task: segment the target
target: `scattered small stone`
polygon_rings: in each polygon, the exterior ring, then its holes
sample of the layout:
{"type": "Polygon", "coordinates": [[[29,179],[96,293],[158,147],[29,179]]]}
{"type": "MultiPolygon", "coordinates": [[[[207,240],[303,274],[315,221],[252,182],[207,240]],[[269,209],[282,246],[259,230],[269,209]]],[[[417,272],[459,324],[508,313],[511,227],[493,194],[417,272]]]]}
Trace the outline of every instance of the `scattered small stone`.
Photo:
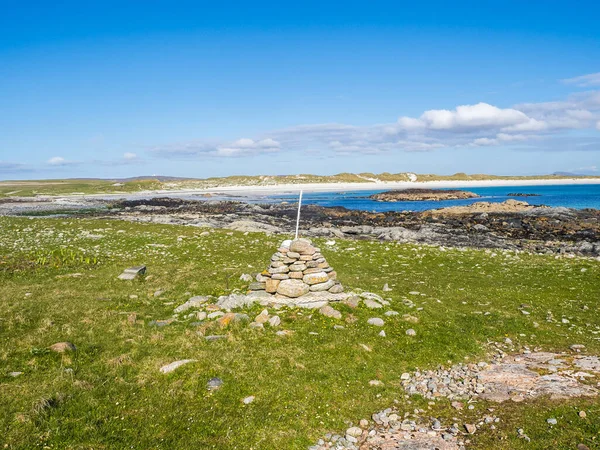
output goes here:
{"type": "Polygon", "coordinates": [[[11,377],[15,378],[23,374],[23,372],[19,372],[13,371],[14,372],[10,372],[7,374],[11,377]]]}
{"type": "Polygon", "coordinates": [[[207,335],[209,336],[204,336],[204,339],[208,341],[213,341],[227,338],[227,335],[207,335]]]}
{"type": "Polygon", "coordinates": [[[475,425],[471,424],[465,424],[464,426],[466,431],[470,434],[474,434],[475,433],[477,429],[475,425]]]}
{"type": "Polygon", "coordinates": [[[379,380],[370,380],[369,383],[370,386],[383,386],[383,382],[379,380]]]}
{"type": "Polygon", "coordinates": [[[378,302],[374,300],[367,298],[363,300],[364,305],[368,308],[371,309],[376,309],[384,307],[378,302]]]}
{"type": "Polygon", "coordinates": [[[393,290],[389,287],[388,283],[384,283],[386,284],[384,285],[382,290],[384,291],[382,292],[389,292],[393,290]]]}
{"type": "Polygon", "coordinates": [[[587,416],[586,412],[582,410],[582,412],[581,410],[578,414],[580,418],[586,418],[587,416]]]}
{"type": "Polygon", "coordinates": [[[216,390],[220,388],[223,384],[223,380],[217,377],[215,377],[210,379],[207,383],[207,389],[210,391],[216,390]]]}
{"type": "Polygon", "coordinates": [[[245,273],[240,276],[240,280],[244,282],[251,282],[253,281],[253,277],[249,274],[248,274],[245,273]]]}
{"type": "Polygon", "coordinates": [[[347,436],[351,436],[355,438],[357,438],[361,436],[363,431],[361,428],[357,427],[351,427],[346,430],[346,434],[347,436]]]}
{"type": "Polygon", "coordinates": [[[582,443],[579,443],[577,446],[577,450],[590,450],[590,448],[586,445],[582,443]]]}
{"type": "Polygon", "coordinates": [[[248,396],[243,399],[242,402],[247,405],[252,403],[255,399],[255,396],[248,396]]]}
{"type": "Polygon", "coordinates": [[[319,309],[319,312],[326,317],[337,319],[341,319],[343,314],[332,307],[328,305],[325,305],[319,309]]]}
{"type": "Polygon", "coordinates": [[[207,315],[207,318],[210,320],[220,317],[225,315],[225,313],[221,311],[216,311],[207,315]]]}
{"type": "Polygon", "coordinates": [[[381,330],[378,335],[382,337],[386,337],[386,334],[384,330],[381,330]]]}
{"type": "Polygon", "coordinates": [[[153,320],[148,323],[149,326],[163,327],[175,322],[175,319],[171,318],[172,319],[157,320],[153,320]]]}
{"type": "Polygon", "coordinates": [[[384,326],[384,322],[383,319],[379,318],[371,318],[366,322],[370,325],[379,326],[384,326]]]}
{"type": "Polygon", "coordinates": [[[407,329],[406,331],[406,335],[411,336],[416,336],[417,333],[416,332],[414,329],[407,329]]]}
{"type": "Polygon", "coordinates": [[[451,405],[454,409],[458,410],[462,410],[464,408],[464,404],[463,403],[458,401],[455,401],[451,403],[451,405]]]}
{"type": "Polygon", "coordinates": [[[419,323],[419,318],[411,315],[409,314],[404,314],[402,317],[403,320],[407,322],[415,324],[419,323]]]}
{"type": "Polygon", "coordinates": [[[280,317],[276,315],[274,316],[272,316],[268,321],[270,326],[273,327],[277,327],[280,325],[281,321],[280,317]]]}
{"type": "Polygon", "coordinates": [[[399,315],[398,311],[390,310],[384,313],[384,315],[389,317],[394,316],[395,316],[399,315]]]}
{"type": "Polygon", "coordinates": [[[293,334],[293,331],[289,330],[281,330],[274,333],[278,336],[289,336],[293,334]]]}
{"type": "Polygon", "coordinates": [[[59,342],[54,344],[49,347],[50,350],[59,353],[63,353],[72,351],[76,351],[76,347],[74,344],[64,341],[66,342],[59,342]]]}
{"type": "Polygon", "coordinates": [[[547,423],[551,425],[556,425],[557,423],[557,419],[553,418],[549,418],[548,420],[547,418],[547,423]]]}
{"type": "Polygon", "coordinates": [[[173,310],[176,313],[180,313],[188,310],[193,308],[197,308],[209,301],[211,297],[205,296],[194,296],[184,303],[173,310]]]}

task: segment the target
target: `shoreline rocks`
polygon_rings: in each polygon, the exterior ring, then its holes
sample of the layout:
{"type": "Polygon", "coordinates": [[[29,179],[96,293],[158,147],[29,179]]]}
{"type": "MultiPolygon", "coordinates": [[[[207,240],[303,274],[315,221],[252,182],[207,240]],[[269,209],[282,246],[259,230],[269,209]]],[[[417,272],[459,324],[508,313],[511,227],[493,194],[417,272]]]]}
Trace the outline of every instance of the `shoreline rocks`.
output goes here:
{"type": "Polygon", "coordinates": [[[369,198],[376,201],[381,202],[417,201],[435,201],[452,200],[478,198],[481,196],[472,192],[460,190],[425,189],[404,189],[402,190],[396,190],[388,191],[371,195],[369,198]]]}

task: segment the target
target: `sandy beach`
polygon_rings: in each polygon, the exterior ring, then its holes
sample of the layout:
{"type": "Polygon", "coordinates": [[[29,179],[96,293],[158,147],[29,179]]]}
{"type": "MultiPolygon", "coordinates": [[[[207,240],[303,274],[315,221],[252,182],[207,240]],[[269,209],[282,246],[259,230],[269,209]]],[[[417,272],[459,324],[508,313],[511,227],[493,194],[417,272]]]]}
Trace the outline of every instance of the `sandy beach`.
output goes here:
{"type": "Polygon", "coordinates": [[[600,178],[591,178],[583,179],[574,178],[554,180],[543,179],[521,180],[488,180],[454,181],[400,182],[336,183],[322,183],[288,184],[257,186],[228,186],[208,188],[188,189],[170,189],[142,191],[136,193],[90,194],[85,195],[73,194],[72,196],[91,198],[141,198],[149,195],[166,196],[175,196],[201,194],[224,194],[232,196],[256,196],[291,193],[302,191],[307,192],[331,192],[384,190],[418,188],[465,188],[504,186],[522,186],[571,185],[600,184],[600,178]]]}

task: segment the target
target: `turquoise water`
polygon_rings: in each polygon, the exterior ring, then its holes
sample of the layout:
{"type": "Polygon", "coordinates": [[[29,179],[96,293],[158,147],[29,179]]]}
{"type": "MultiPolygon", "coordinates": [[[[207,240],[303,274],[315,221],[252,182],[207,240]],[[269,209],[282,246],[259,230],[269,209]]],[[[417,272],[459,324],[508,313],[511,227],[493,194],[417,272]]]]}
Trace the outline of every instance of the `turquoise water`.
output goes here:
{"type": "MultiPolygon", "coordinates": [[[[314,204],[327,207],[342,206],[351,209],[382,212],[387,211],[420,211],[444,207],[468,205],[478,201],[497,202],[502,202],[509,199],[524,201],[534,205],[545,205],[555,207],[566,207],[580,209],[589,208],[600,209],[600,184],[591,185],[557,185],[535,186],[486,187],[474,188],[468,187],[455,189],[463,189],[476,193],[482,197],[474,199],[439,201],[399,202],[391,203],[377,202],[367,198],[372,194],[389,190],[329,192],[303,193],[303,204],[314,204]],[[508,197],[508,193],[518,193],[539,194],[539,196],[531,197],[508,197]]],[[[281,195],[271,196],[269,200],[296,202],[299,195],[281,195]]]]}

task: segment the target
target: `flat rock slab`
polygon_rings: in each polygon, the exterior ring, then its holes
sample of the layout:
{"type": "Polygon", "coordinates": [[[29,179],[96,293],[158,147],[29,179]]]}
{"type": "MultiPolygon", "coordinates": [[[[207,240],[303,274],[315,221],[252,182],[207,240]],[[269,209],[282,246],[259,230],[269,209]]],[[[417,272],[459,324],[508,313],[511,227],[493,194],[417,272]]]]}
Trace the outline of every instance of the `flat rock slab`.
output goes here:
{"type": "MultiPolygon", "coordinates": [[[[509,356],[500,362],[489,365],[478,374],[478,382],[485,386],[485,391],[479,396],[485,399],[500,402],[512,399],[518,401],[534,397],[547,396],[553,399],[561,399],[585,396],[594,396],[598,395],[598,390],[590,386],[581,383],[576,379],[570,376],[569,365],[560,355],[549,353],[542,352],[523,355],[509,356]],[[548,374],[542,375],[535,370],[555,372],[548,374]]],[[[573,363],[578,366],[585,365],[589,371],[594,366],[596,371],[600,370],[600,366],[595,366],[587,362],[598,361],[597,357],[577,358],[573,363]]]]}
{"type": "Polygon", "coordinates": [[[123,273],[118,276],[118,279],[125,280],[132,280],[136,278],[141,275],[145,274],[146,270],[146,266],[141,265],[143,266],[136,266],[128,268],[123,271],[123,273]]]}
{"type": "Polygon", "coordinates": [[[365,450],[369,449],[386,450],[458,450],[460,447],[455,438],[448,441],[444,440],[439,433],[432,435],[421,432],[410,432],[389,430],[387,432],[370,437],[360,448],[365,450]]]}
{"type": "Polygon", "coordinates": [[[324,292],[310,292],[307,294],[297,298],[289,298],[277,295],[271,300],[272,303],[277,304],[310,308],[320,308],[330,302],[340,302],[346,300],[351,294],[344,293],[332,294],[334,293],[324,292]]]}

